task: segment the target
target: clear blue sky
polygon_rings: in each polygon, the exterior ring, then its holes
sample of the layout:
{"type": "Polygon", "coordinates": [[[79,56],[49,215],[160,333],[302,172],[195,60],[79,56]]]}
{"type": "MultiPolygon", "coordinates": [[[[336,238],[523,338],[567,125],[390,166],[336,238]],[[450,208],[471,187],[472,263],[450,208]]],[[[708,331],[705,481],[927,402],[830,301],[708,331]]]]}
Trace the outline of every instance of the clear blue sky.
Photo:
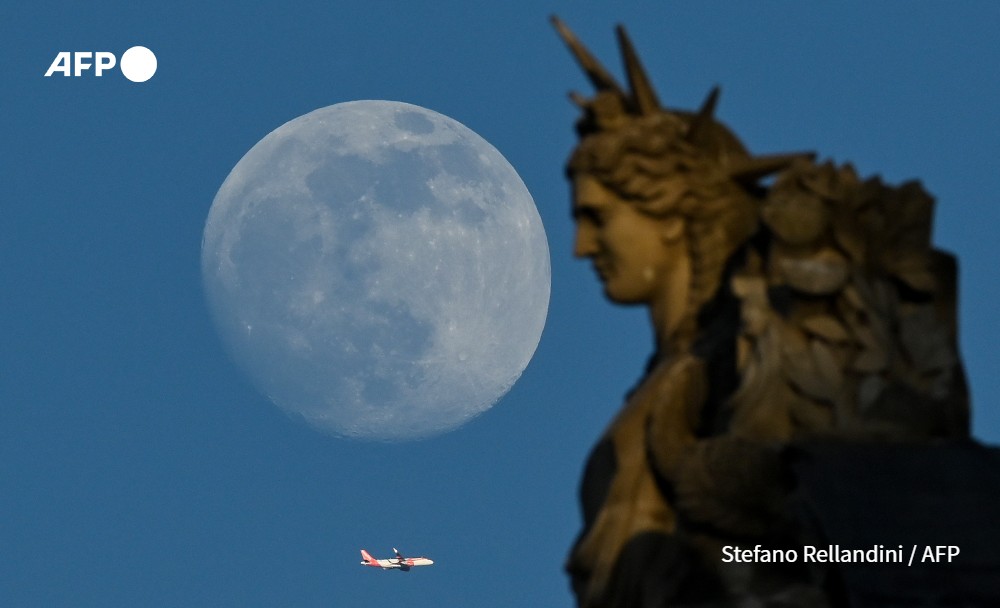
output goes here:
{"type": "Polygon", "coordinates": [[[562,165],[574,142],[569,89],[590,90],[547,20],[557,12],[610,68],[620,73],[612,27],[625,22],[666,104],[694,108],[713,84],[724,87],[718,114],[758,153],[809,149],[895,182],[918,177],[938,199],[935,241],[961,257],[961,343],[974,398],[976,437],[1000,442],[1000,380],[997,369],[1000,238],[1000,5],[993,2],[700,3],[636,2],[623,9],[582,2],[440,2],[47,2],[8,5],[0,19],[0,436],[0,604],[18,607],[253,606],[570,606],[571,600],[561,564],[580,522],[574,493],[584,457],[644,365],[651,343],[644,313],[607,305],[588,265],[570,258],[572,231],[562,165]],[[423,442],[385,445],[334,440],[281,413],[252,388],[223,352],[204,303],[199,273],[200,237],[213,196],[232,167],[253,144],[282,123],[322,106],[357,99],[388,99],[417,104],[455,118],[494,144],[520,173],[537,203],[551,244],[553,283],[549,319],[534,359],[514,389],[494,409],[454,433],[423,442]],[[108,50],[118,54],[137,43],[151,48],[160,60],[157,74],[146,84],[131,84],[116,71],[100,78],[42,77],[58,51],[108,50]],[[436,566],[405,574],[360,568],[359,547],[383,556],[393,547],[435,558],[436,566]]]}

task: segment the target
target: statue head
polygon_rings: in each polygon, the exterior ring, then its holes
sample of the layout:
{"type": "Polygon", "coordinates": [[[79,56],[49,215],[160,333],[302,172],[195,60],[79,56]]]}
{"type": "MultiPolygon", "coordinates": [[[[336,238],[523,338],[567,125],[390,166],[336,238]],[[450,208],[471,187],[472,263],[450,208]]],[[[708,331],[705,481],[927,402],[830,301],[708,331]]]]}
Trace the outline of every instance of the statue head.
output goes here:
{"type": "Polygon", "coordinates": [[[713,89],[697,112],[673,111],[661,106],[624,29],[619,25],[617,32],[630,90],[623,89],[559,19],[553,18],[554,24],[597,91],[591,100],[573,92],[571,98],[584,112],[575,127],[581,140],[567,164],[567,175],[573,184],[574,214],[577,224],[575,254],[592,258],[609,298],[618,303],[668,306],[669,332],[691,328],[698,310],[717,292],[723,268],[734,252],[757,230],[757,179],[786,167],[802,155],[752,156],[730,130],[713,118],[719,90],[713,89]]]}

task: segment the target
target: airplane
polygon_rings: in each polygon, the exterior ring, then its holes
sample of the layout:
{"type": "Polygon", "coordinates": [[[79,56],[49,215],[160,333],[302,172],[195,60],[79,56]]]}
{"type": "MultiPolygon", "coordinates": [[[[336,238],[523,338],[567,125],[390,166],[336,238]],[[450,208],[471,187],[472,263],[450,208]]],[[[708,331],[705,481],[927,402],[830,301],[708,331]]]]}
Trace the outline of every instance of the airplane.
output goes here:
{"type": "Polygon", "coordinates": [[[397,549],[393,548],[396,558],[382,559],[374,559],[365,549],[361,549],[361,553],[363,560],[359,563],[366,566],[383,568],[383,570],[398,569],[405,572],[409,571],[411,567],[420,566],[428,566],[434,564],[433,560],[423,557],[407,558],[401,555],[397,549]]]}

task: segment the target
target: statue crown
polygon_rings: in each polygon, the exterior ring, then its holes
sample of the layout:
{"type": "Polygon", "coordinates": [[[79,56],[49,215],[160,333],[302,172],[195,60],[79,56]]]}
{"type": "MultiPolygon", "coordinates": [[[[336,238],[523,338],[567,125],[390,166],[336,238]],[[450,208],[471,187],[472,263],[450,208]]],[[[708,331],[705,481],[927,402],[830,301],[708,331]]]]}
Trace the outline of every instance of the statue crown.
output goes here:
{"type": "Polygon", "coordinates": [[[788,167],[797,160],[814,158],[812,153],[801,153],[752,156],[730,130],[715,119],[714,115],[720,92],[719,87],[713,87],[697,112],[670,111],[662,106],[630,39],[623,25],[616,26],[616,33],[623,60],[629,88],[625,90],[577,38],[573,32],[555,15],[550,20],[596,90],[596,95],[589,100],[577,92],[570,93],[570,99],[583,110],[583,115],[575,126],[581,140],[593,135],[610,134],[638,121],[657,122],[668,135],[675,138],[680,147],[699,152],[718,163],[730,179],[747,186],[753,186],[759,179],[788,167]]]}

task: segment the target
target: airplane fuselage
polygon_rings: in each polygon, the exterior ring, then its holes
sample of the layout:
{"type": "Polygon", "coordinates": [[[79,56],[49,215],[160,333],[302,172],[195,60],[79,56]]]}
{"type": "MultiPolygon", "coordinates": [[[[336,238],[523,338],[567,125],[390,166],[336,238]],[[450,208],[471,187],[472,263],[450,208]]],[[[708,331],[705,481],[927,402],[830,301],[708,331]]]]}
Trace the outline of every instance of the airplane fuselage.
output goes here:
{"type": "Polygon", "coordinates": [[[361,565],[372,567],[378,567],[384,570],[395,569],[403,571],[408,571],[411,567],[424,566],[428,566],[434,564],[433,560],[423,557],[407,557],[399,556],[395,558],[383,559],[375,559],[363,549],[361,565]]]}
{"type": "Polygon", "coordinates": [[[432,565],[433,561],[426,558],[421,557],[417,558],[406,558],[402,560],[392,559],[378,559],[371,562],[366,562],[362,561],[360,564],[375,567],[380,567],[383,569],[395,569],[408,570],[410,567],[432,565]]]}

